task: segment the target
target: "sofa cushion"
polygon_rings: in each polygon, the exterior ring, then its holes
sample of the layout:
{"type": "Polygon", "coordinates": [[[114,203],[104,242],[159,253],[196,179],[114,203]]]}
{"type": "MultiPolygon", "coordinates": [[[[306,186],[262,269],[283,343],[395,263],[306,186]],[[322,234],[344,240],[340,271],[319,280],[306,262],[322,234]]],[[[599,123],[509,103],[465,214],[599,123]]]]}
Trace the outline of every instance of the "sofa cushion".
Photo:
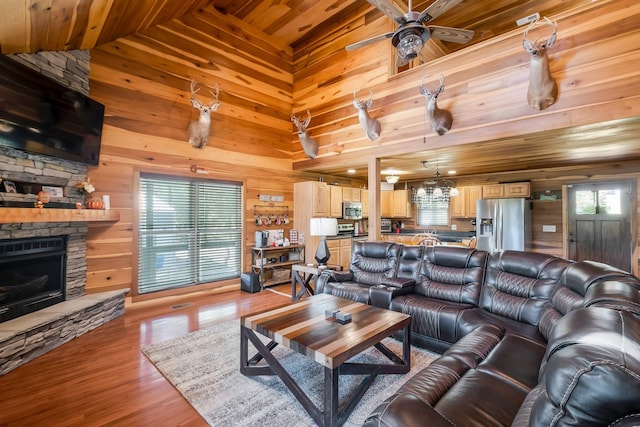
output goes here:
{"type": "Polygon", "coordinates": [[[411,315],[412,344],[440,352],[444,351],[461,338],[457,333],[458,320],[462,311],[475,307],[471,305],[430,298],[411,293],[397,296],[392,299],[389,309],[411,315]]]}
{"type": "Polygon", "coordinates": [[[397,278],[406,279],[411,279],[417,283],[421,270],[423,253],[425,248],[424,246],[418,246],[402,245],[398,261],[398,266],[396,276],[397,278]]]}
{"type": "Polygon", "coordinates": [[[537,326],[555,287],[563,272],[570,263],[566,260],[546,254],[516,251],[492,252],[488,258],[484,284],[481,291],[479,307],[487,312],[514,320],[521,323],[537,326]]]}
{"type": "Polygon", "coordinates": [[[487,252],[474,249],[462,249],[458,247],[437,246],[425,247],[421,273],[414,292],[427,297],[464,304],[478,305],[481,284],[483,279],[487,256],[487,252]]]}
{"type": "Polygon", "coordinates": [[[390,242],[362,242],[358,241],[353,243],[352,256],[350,266],[354,282],[366,285],[380,285],[383,278],[392,278],[396,276],[401,245],[390,242]]]}
{"type": "Polygon", "coordinates": [[[498,326],[503,329],[508,334],[524,337],[528,339],[542,344],[546,344],[546,340],[540,333],[537,326],[532,325],[525,323],[503,316],[491,313],[483,309],[477,308],[462,311],[458,320],[457,327],[456,336],[464,336],[482,324],[490,324],[498,326]]]}

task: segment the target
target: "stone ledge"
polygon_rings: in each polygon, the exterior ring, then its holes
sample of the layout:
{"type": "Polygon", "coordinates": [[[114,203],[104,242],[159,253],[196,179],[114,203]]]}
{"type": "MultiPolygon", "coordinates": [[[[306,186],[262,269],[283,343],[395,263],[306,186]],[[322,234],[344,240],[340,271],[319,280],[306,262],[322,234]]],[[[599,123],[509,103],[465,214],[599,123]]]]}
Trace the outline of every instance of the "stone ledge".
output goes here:
{"type": "Polygon", "coordinates": [[[130,289],[125,289],[95,294],[91,294],[63,302],[55,305],[6,322],[0,323],[0,375],[3,375],[21,365],[51,350],[124,314],[125,310],[124,298],[130,289]]]}

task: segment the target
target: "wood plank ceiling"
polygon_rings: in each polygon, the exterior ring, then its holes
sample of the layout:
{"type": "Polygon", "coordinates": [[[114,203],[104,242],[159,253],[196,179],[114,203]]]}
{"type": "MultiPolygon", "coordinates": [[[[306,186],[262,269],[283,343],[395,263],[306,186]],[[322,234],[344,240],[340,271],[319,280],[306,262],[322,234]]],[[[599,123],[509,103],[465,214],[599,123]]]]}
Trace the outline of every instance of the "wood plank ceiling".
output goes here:
{"type": "MultiPolygon", "coordinates": [[[[0,16],[0,50],[3,54],[29,52],[88,49],[137,32],[206,7],[215,7],[220,13],[232,15],[292,47],[294,52],[304,52],[304,46],[321,35],[357,22],[354,18],[377,19],[381,13],[363,0],[144,0],[3,0],[3,12],[0,16]]],[[[636,141],[640,131],[640,118],[559,131],[534,133],[526,137],[434,151],[401,156],[382,160],[382,168],[396,168],[404,171],[403,179],[420,178],[426,176],[421,160],[439,158],[443,169],[455,166],[459,175],[487,174],[526,169],[540,169],[564,165],[583,165],[591,162],[640,160],[640,144],[636,141]],[[516,150],[518,157],[511,155],[516,150]]],[[[434,24],[475,30],[475,36],[469,44],[462,45],[437,41],[430,51],[446,54],[513,30],[516,20],[537,12],[542,16],[551,16],[587,3],[593,0],[540,0],[535,2],[516,0],[465,0],[435,20],[434,24]]],[[[345,164],[313,172],[347,176],[345,164]]],[[[434,1],[413,1],[414,10],[421,11],[434,1]]],[[[357,178],[366,178],[366,169],[359,168],[357,178]]],[[[407,9],[406,3],[398,2],[403,11],[407,9]]]]}

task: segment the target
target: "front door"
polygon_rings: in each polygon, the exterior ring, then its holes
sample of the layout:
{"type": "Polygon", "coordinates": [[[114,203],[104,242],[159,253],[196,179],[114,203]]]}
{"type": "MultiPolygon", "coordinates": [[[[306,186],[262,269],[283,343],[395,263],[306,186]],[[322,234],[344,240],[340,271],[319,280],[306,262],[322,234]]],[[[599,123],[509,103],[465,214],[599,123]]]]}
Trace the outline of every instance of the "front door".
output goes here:
{"type": "Polygon", "coordinates": [[[576,261],[590,260],[603,262],[631,272],[631,216],[632,208],[631,200],[635,200],[635,190],[631,182],[605,182],[603,183],[577,184],[568,186],[568,240],[569,258],[576,261]]]}

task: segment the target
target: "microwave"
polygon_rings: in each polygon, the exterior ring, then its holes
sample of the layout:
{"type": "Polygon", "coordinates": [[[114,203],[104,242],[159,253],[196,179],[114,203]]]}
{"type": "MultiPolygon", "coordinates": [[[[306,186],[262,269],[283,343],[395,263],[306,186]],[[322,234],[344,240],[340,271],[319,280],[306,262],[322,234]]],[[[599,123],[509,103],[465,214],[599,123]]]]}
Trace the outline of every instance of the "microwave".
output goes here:
{"type": "Polygon", "coordinates": [[[345,219],[359,220],[362,219],[362,203],[356,202],[342,202],[342,218],[345,219]]]}
{"type": "Polygon", "coordinates": [[[383,218],[380,221],[381,234],[382,233],[391,233],[392,231],[392,223],[391,219],[387,219],[383,218]]]}

